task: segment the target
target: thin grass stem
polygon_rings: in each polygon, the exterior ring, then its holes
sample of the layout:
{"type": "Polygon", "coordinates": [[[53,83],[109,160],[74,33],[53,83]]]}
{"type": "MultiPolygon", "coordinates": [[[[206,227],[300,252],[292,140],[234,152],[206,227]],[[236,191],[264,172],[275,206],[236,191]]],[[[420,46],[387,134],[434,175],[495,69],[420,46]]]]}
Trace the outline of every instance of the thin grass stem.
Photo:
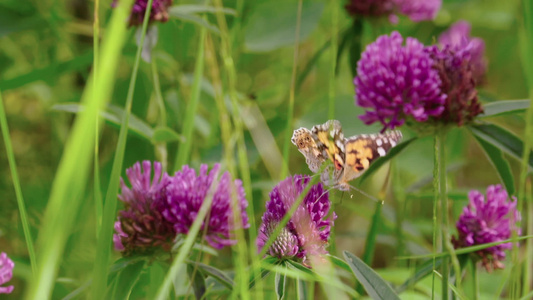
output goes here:
{"type": "Polygon", "coordinates": [[[194,76],[190,98],[185,117],[182,133],[185,139],[185,141],[179,145],[173,171],[176,171],[189,160],[193,142],[194,120],[198,109],[201,87],[201,82],[203,77],[204,67],[204,62],[205,42],[207,29],[201,26],[194,72],[194,76]]]}
{"type": "Polygon", "coordinates": [[[288,173],[289,158],[290,152],[289,152],[291,141],[291,137],[293,130],[293,126],[295,94],[296,77],[297,71],[297,66],[299,54],[299,44],[300,30],[302,10],[303,0],[298,0],[297,16],[297,20],[295,34],[295,38],[293,56],[293,61],[289,94],[289,104],[287,112],[287,124],[285,132],[284,142],[283,149],[283,160],[282,169],[280,175],[280,180],[286,177],[288,173]]]}
{"type": "MultiPolygon", "coordinates": [[[[533,103],[533,59],[530,54],[533,53],[533,0],[522,0],[523,8],[523,28],[521,31],[521,53],[524,70],[526,76],[530,101],[533,103]]],[[[523,142],[524,146],[522,155],[520,175],[518,199],[517,208],[530,213],[533,205],[530,200],[526,203],[526,182],[528,175],[528,163],[530,150],[533,142],[533,108],[531,105],[527,110],[525,118],[525,126],[523,142]]],[[[520,264],[518,254],[519,250],[517,246],[519,243],[513,243],[512,255],[513,267],[520,269],[520,265],[524,266],[522,280],[522,295],[526,294],[533,288],[531,280],[532,276],[531,266],[533,263],[533,242],[527,241],[525,247],[525,255],[523,264],[520,264]]],[[[513,277],[514,284],[511,284],[511,297],[519,297],[517,283],[520,279],[520,272],[516,272],[517,275],[513,277]]],[[[528,218],[528,223],[527,230],[533,230],[533,225],[530,225],[532,221],[528,218]]],[[[515,231],[512,236],[517,237],[517,233],[515,231]]],[[[533,231],[527,231],[526,234],[531,234],[533,231]]],[[[528,213],[528,217],[532,214],[528,213]]]]}
{"type": "MultiPolygon", "coordinates": [[[[158,105],[159,111],[159,126],[166,127],[167,125],[167,115],[166,108],[164,100],[162,96],[157,65],[155,57],[152,57],[151,62],[151,68],[153,85],[156,101],[158,105]]],[[[162,165],[162,172],[166,172],[168,168],[168,160],[167,143],[163,142],[155,145],[155,150],[157,154],[158,159],[162,165]]]]}
{"type": "Polygon", "coordinates": [[[127,138],[130,117],[137,76],[140,63],[142,50],[147,30],[153,0],[149,0],[144,17],[140,42],[138,46],[129,86],[125,107],[125,113],[122,121],[114,157],[110,179],[106,195],[103,214],[102,226],[97,243],[96,254],[97,259],[94,266],[93,273],[93,277],[92,298],[96,300],[102,299],[107,289],[108,272],[107,271],[111,249],[113,230],[113,224],[116,217],[117,197],[119,186],[120,175],[122,170],[127,138]]]}
{"type": "MultiPolygon", "coordinates": [[[[97,113],[95,123],[94,155],[93,164],[94,162],[93,171],[93,194],[95,203],[96,223],[96,233],[97,239],[101,228],[102,217],[103,213],[103,200],[101,192],[100,174],[99,167],[99,125],[99,115],[97,113]]],[[[98,69],[99,59],[100,41],[99,42],[100,35],[99,10],[99,4],[100,0],[95,0],[94,6],[93,37],[93,77],[98,78],[98,69]]],[[[92,89],[96,89],[98,88],[95,84],[92,89]]],[[[97,90],[93,92],[97,95],[97,90]]]]}
{"type": "Polygon", "coordinates": [[[17,168],[9,130],[1,91],[0,92],[0,124],[7,156],[9,164],[19,210],[22,225],[31,265],[32,273],[33,277],[37,274],[37,269],[36,271],[37,264],[34,246],[25,204],[23,197],[20,181],[17,168]]]}

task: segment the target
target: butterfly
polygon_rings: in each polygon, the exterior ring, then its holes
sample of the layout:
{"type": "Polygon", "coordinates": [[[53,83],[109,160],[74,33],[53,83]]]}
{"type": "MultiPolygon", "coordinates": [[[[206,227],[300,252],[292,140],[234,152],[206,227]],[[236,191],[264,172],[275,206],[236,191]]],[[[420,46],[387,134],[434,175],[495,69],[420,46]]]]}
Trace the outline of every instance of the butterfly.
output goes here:
{"type": "Polygon", "coordinates": [[[310,170],[316,173],[320,170],[322,164],[328,160],[332,162],[332,166],[327,167],[321,175],[321,179],[325,184],[330,185],[342,191],[348,191],[350,188],[349,181],[361,176],[370,166],[373,161],[378,158],[384,156],[395,146],[402,140],[402,133],[399,131],[392,131],[381,134],[363,134],[345,138],[342,129],[341,123],[337,120],[330,120],[325,123],[320,125],[315,125],[310,131],[306,128],[301,128],[294,130],[291,141],[305,157],[310,170]]]}

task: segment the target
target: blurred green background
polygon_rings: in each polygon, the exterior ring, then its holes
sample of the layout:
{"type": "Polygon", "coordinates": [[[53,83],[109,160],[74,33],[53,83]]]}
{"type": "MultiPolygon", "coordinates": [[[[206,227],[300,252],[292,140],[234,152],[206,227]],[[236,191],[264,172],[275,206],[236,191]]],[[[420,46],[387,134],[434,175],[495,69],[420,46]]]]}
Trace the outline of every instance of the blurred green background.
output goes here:
{"type": "MultiPolygon", "coordinates": [[[[35,239],[48,200],[52,181],[75,115],[57,105],[78,102],[91,69],[93,1],[75,0],[70,1],[2,0],[0,4],[0,84],[32,231],[35,239]]],[[[278,182],[285,131],[304,126],[308,128],[327,121],[331,62],[330,48],[326,48],[319,57],[314,56],[331,38],[333,9],[338,11],[339,36],[354,21],[343,9],[344,1],[318,1],[304,1],[301,24],[301,40],[297,62],[294,128],[286,128],[288,103],[293,59],[297,1],[245,1],[244,13],[239,17],[243,27],[233,46],[233,56],[237,72],[238,90],[244,113],[242,117],[246,126],[245,136],[252,178],[254,206],[258,223],[271,188],[278,182]]],[[[433,22],[414,23],[402,16],[398,25],[365,22],[363,41],[368,44],[379,34],[398,30],[404,36],[414,36],[428,46],[453,22],[463,19],[472,23],[472,36],[484,38],[489,66],[486,82],[478,89],[483,102],[527,98],[527,89],[520,60],[518,32],[519,1],[460,1],[444,1],[441,11],[433,22]]],[[[412,262],[394,260],[395,255],[430,253],[431,241],[433,139],[429,137],[418,140],[398,156],[392,164],[395,182],[386,196],[373,264],[377,268],[387,267],[384,278],[401,283],[412,262]],[[404,221],[401,238],[394,225],[398,207],[404,221]]],[[[159,41],[152,54],[157,64],[161,89],[167,111],[167,126],[180,132],[190,94],[199,29],[198,25],[172,17],[168,23],[159,24],[159,41]]],[[[471,189],[485,190],[487,185],[499,183],[498,176],[470,134],[464,128],[451,131],[447,142],[450,194],[457,217],[466,201],[466,193],[471,189]]],[[[95,258],[95,211],[91,181],[87,186],[84,204],[67,247],[53,298],[62,298],[89,278],[95,258]]],[[[6,156],[3,145],[0,151],[0,194],[3,198],[0,213],[0,251],[6,252],[16,263],[13,293],[5,298],[18,299],[30,274],[29,260],[6,156]]],[[[213,45],[211,50],[217,58],[215,65],[206,62],[199,111],[195,118],[195,137],[190,165],[197,167],[202,163],[214,164],[223,158],[218,112],[214,101],[212,70],[223,67],[218,52],[220,39],[212,33],[213,45]]],[[[373,201],[355,191],[346,193],[334,191],[332,197],[337,212],[335,248],[339,255],[343,249],[361,255],[369,223],[375,206],[373,201]]],[[[335,88],[335,118],[341,121],[346,136],[379,131],[380,126],[366,126],[357,118],[363,111],[354,105],[354,89],[347,49],[339,59],[335,88]]],[[[142,61],[134,95],[133,114],[149,126],[156,127],[159,118],[150,65],[142,61]]],[[[111,104],[120,107],[124,106],[136,48],[133,28],[130,33],[118,70],[111,104]]],[[[118,126],[108,121],[101,130],[100,158],[102,188],[106,188],[118,135],[118,126]]],[[[160,159],[152,142],[141,134],[131,131],[128,138],[124,167],[130,167],[135,161],[160,159]]],[[[291,174],[311,174],[302,155],[291,144],[289,168],[291,174]]],[[[390,169],[388,165],[361,186],[368,194],[377,195],[390,169]]],[[[491,120],[521,135],[524,125],[522,115],[491,120]]],[[[481,278],[483,292],[492,296],[498,286],[492,283],[506,271],[500,271],[488,278],[481,278]]],[[[101,1],[101,24],[106,24],[111,12],[111,1],[101,1]]],[[[178,143],[167,144],[171,167],[178,143]]],[[[223,258],[227,251],[212,263],[222,268],[229,267],[223,258]]],[[[177,1],[173,4],[203,4],[203,1],[177,1]]],[[[514,172],[518,174],[519,162],[509,159],[514,172]]],[[[226,7],[234,8],[234,1],[223,1],[226,7]]],[[[415,134],[402,127],[405,138],[415,134]]],[[[213,16],[207,16],[210,23],[217,24],[213,16]]],[[[228,16],[229,27],[236,17],[228,16]]]]}

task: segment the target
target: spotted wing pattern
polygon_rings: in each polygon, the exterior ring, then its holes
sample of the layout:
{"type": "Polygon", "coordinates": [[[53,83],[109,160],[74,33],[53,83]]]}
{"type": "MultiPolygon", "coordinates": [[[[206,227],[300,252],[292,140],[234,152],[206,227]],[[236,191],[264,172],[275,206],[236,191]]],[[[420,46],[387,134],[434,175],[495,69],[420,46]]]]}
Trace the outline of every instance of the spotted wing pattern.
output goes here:
{"type": "Polygon", "coordinates": [[[309,167],[312,172],[317,173],[325,159],[318,147],[312,135],[311,131],[302,127],[293,131],[293,135],[291,141],[298,149],[304,156],[309,167]]]}
{"type": "Polygon", "coordinates": [[[391,148],[398,144],[402,140],[402,135],[400,131],[393,131],[380,134],[364,134],[358,135],[348,138],[344,138],[340,122],[336,120],[330,120],[323,124],[314,126],[311,131],[305,128],[300,128],[294,131],[292,139],[293,144],[297,146],[299,151],[306,157],[306,161],[310,169],[315,173],[319,171],[323,163],[328,159],[333,162],[333,166],[325,169],[321,176],[323,182],[345,192],[351,188],[348,182],[362,175],[364,171],[368,169],[373,161],[378,158],[387,154],[391,148]]]}

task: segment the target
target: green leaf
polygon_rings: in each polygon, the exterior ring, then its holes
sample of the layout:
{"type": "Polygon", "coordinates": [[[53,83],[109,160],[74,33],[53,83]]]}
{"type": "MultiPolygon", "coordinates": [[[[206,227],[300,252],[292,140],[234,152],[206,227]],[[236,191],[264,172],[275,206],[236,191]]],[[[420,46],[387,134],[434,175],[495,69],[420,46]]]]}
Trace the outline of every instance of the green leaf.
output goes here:
{"type": "MultiPolygon", "coordinates": [[[[247,51],[254,52],[266,52],[278,49],[282,47],[294,44],[297,24],[297,11],[298,7],[296,2],[280,1],[267,1],[256,6],[254,11],[248,19],[249,21],[245,28],[244,37],[245,47],[247,51]]],[[[305,40],[317,26],[323,11],[324,4],[320,2],[316,2],[304,1],[302,7],[299,42],[305,40]]]]}
{"type": "Polygon", "coordinates": [[[191,264],[187,264],[187,271],[193,288],[196,299],[202,299],[206,291],[205,279],[202,273],[197,267],[197,265],[191,264]]]}
{"type": "MultiPolygon", "coordinates": [[[[190,14],[205,13],[215,13],[217,12],[217,8],[212,6],[202,5],[183,4],[185,5],[176,5],[169,8],[169,14],[175,13],[182,14],[187,14],[192,15],[190,14]]],[[[226,14],[235,15],[237,14],[235,10],[234,9],[226,8],[222,8],[221,11],[226,14]]]]}
{"type": "Polygon", "coordinates": [[[286,275],[284,274],[276,273],[275,276],[275,289],[277,297],[278,300],[280,300],[284,299],[286,292],[285,293],[286,285],[286,275]]]}
{"type": "Polygon", "coordinates": [[[514,178],[510,167],[508,161],[504,157],[502,151],[498,148],[476,135],[473,135],[476,139],[485,152],[491,163],[494,166],[498,173],[501,181],[502,181],[509,195],[515,194],[514,178]]]}
{"type": "Polygon", "coordinates": [[[345,259],[356,277],[363,286],[371,298],[376,299],[400,299],[396,294],[389,284],[382,278],[372,269],[356,256],[347,251],[343,251],[345,259]]]}
{"type": "MultiPolygon", "coordinates": [[[[481,124],[471,125],[469,127],[474,134],[476,136],[482,139],[496,147],[500,149],[504,152],[514,157],[519,160],[521,160],[523,148],[523,144],[522,140],[512,133],[503,128],[491,123],[485,123],[481,124]]],[[[528,162],[529,168],[533,167],[533,157],[530,150],[530,156],[528,162]]]]}
{"type": "Polygon", "coordinates": [[[477,117],[488,117],[499,116],[509,114],[513,114],[525,112],[530,106],[530,102],[529,98],[524,100],[505,100],[488,103],[483,106],[484,112],[477,117]]]}
{"type": "Polygon", "coordinates": [[[135,263],[127,265],[120,273],[117,280],[114,290],[113,294],[112,299],[129,299],[131,293],[135,285],[138,281],[146,262],[146,260],[142,260],[135,263]]]}
{"type": "Polygon", "coordinates": [[[79,55],[72,59],[64,62],[57,62],[40,69],[36,69],[28,73],[13,78],[3,79],[0,82],[0,90],[4,91],[20,87],[26,84],[41,80],[51,80],[57,78],[64,73],[78,71],[85,69],[93,62],[93,52],[90,51],[83,54],[79,55]]]}
{"type": "Polygon", "coordinates": [[[374,161],[366,171],[361,176],[360,183],[361,183],[365,180],[373,173],[380,168],[380,167],[393,158],[398,154],[412,142],[418,138],[414,137],[410,139],[403,142],[392,148],[386,156],[380,157],[374,161]]]}
{"type": "MultiPolygon", "coordinates": [[[[194,262],[197,266],[199,268],[206,274],[212,277],[226,287],[231,290],[233,287],[234,283],[232,279],[222,271],[216,268],[202,263],[196,262],[194,262]]],[[[193,262],[188,262],[191,263],[193,262]]]]}
{"type": "Polygon", "coordinates": [[[164,142],[164,143],[177,141],[184,142],[185,138],[170,128],[166,127],[158,127],[154,129],[153,134],[151,141],[153,144],[160,143],[164,142]]]}
{"type": "MultiPolygon", "coordinates": [[[[433,259],[429,259],[417,267],[413,276],[409,278],[400,286],[395,291],[399,294],[404,291],[410,288],[418,282],[433,272],[433,259]]],[[[435,269],[439,269],[442,262],[442,258],[436,258],[435,261],[435,269]]]]}
{"type": "MultiPolygon", "coordinates": [[[[130,116],[129,128],[132,132],[137,134],[139,136],[151,141],[154,134],[154,130],[146,123],[139,118],[132,114],[130,116]]],[[[124,113],[123,109],[114,105],[108,105],[107,111],[101,111],[100,114],[105,120],[116,126],[120,126],[124,113]]],[[[61,104],[56,104],[51,107],[52,110],[69,112],[77,114],[84,109],[83,105],[76,103],[63,103],[61,104]]]]}
{"type": "Polygon", "coordinates": [[[328,256],[333,264],[345,270],[346,271],[351,272],[351,267],[344,261],[340,258],[332,255],[328,255],[328,256]]]}

